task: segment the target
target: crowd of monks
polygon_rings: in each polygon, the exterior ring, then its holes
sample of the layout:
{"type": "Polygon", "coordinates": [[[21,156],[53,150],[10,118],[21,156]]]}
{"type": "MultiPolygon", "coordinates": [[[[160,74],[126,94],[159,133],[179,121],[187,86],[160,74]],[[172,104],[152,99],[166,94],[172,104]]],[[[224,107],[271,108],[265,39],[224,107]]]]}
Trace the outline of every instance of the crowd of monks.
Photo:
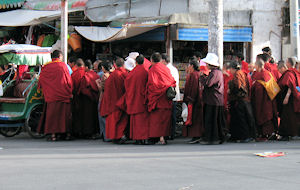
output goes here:
{"type": "MultiPolygon", "coordinates": [[[[178,86],[178,79],[174,75],[167,58],[159,53],[154,53],[149,61],[140,54],[134,52],[125,59],[117,57],[112,61],[104,60],[93,63],[89,60],[85,61],[71,57],[68,63],[62,63],[62,53],[56,50],[52,54],[52,61],[43,66],[39,79],[39,86],[42,90],[45,98],[44,111],[39,124],[39,132],[48,135],[48,140],[55,141],[61,139],[70,140],[76,138],[89,138],[93,139],[102,138],[106,142],[112,142],[122,144],[131,139],[137,144],[167,144],[167,139],[174,136],[174,116],[176,109],[174,95],[178,86]]],[[[221,69],[216,55],[210,52],[203,60],[197,52],[190,60],[186,71],[187,75],[184,92],[183,101],[186,105],[187,113],[182,131],[183,136],[192,138],[188,143],[215,144],[221,144],[226,141],[243,142],[274,140],[288,140],[292,137],[300,136],[300,72],[297,68],[297,63],[294,58],[290,58],[285,62],[276,62],[272,57],[270,48],[264,48],[262,54],[258,55],[255,64],[249,64],[244,61],[243,55],[237,55],[237,60],[227,64],[221,69]]]]}

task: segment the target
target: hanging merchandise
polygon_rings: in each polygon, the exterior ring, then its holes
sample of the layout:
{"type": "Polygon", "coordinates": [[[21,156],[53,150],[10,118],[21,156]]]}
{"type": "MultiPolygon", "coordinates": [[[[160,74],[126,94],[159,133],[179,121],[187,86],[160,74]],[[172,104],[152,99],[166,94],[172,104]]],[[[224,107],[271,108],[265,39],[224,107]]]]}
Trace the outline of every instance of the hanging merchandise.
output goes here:
{"type": "Polygon", "coordinates": [[[44,34],[40,36],[39,37],[37,42],[37,46],[43,47],[42,46],[45,36],[45,34],[44,34]]]}
{"type": "Polygon", "coordinates": [[[47,35],[46,35],[43,41],[42,46],[43,47],[52,47],[53,43],[54,45],[57,40],[57,37],[55,35],[51,34],[47,35]]]}
{"type": "Polygon", "coordinates": [[[68,40],[68,44],[70,45],[73,50],[73,51],[77,53],[82,51],[81,38],[78,34],[74,33],[72,33],[69,38],[68,40]]]}

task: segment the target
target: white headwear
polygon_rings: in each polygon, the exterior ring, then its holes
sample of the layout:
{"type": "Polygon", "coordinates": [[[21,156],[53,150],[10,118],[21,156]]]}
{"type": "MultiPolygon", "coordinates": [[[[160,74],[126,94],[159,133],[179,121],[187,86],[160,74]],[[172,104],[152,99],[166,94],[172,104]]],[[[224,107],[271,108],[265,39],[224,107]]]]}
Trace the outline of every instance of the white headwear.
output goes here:
{"type": "Polygon", "coordinates": [[[131,58],[135,60],[138,55],[139,57],[139,53],[137,52],[132,52],[128,54],[130,55],[125,59],[128,60],[126,59],[131,58]]]}
{"type": "Polygon", "coordinates": [[[136,64],[136,63],[135,59],[131,58],[127,58],[124,64],[125,65],[125,69],[129,71],[131,71],[135,68],[136,64]]]}
{"type": "Polygon", "coordinates": [[[212,53],[208,53],[206,57],[203,59],[201,60],[204,62],[208,64],[209,65],[210,65],[214,66],[219,67],[220,65],[218,61],[218,56],[216,54],[212,53]]]}

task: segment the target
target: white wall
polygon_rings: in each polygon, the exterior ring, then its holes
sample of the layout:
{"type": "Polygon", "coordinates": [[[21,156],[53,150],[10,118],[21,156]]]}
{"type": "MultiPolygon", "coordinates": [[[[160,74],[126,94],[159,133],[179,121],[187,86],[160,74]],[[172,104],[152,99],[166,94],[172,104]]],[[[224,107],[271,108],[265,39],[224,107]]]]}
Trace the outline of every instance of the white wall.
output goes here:
{"type": "MultiPolygon", "coordinates": [[[[266,46],[270,46],[272,50],[274,56],[277,60],[281,59],[281,29],[280,25],[282,24],[281,17],[281,8],[283,7],[285,0],[224,0],[224,11],[234,11],[251,10],[253,11],[252,20],[251,20],[253,28],[253,52],[251,56],[254,61],[256,56],[256,55],[260,53],[262,48],[266,46]]],[[[208,12],[208,0],[190,0],[190,12],[208,12]]]]}

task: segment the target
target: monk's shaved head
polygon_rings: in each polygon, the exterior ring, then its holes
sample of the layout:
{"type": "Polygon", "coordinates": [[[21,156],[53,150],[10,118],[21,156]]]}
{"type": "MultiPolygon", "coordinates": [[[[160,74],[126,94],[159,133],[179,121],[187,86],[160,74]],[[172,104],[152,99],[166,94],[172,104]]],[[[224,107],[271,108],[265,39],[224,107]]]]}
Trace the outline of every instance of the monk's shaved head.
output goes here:
{"type": "Polygon", "coordinates": [[[118,68],[125,66],[124,65],[124,59],[122,58],[117,58],[115,63],[118,68]]]}
{"type": "Polygon", "coordinates": [[[80,58],[79,57],[76,61],[76,66],[81,67],[83,67],[85,65],[83,60],[80,58]]]}

